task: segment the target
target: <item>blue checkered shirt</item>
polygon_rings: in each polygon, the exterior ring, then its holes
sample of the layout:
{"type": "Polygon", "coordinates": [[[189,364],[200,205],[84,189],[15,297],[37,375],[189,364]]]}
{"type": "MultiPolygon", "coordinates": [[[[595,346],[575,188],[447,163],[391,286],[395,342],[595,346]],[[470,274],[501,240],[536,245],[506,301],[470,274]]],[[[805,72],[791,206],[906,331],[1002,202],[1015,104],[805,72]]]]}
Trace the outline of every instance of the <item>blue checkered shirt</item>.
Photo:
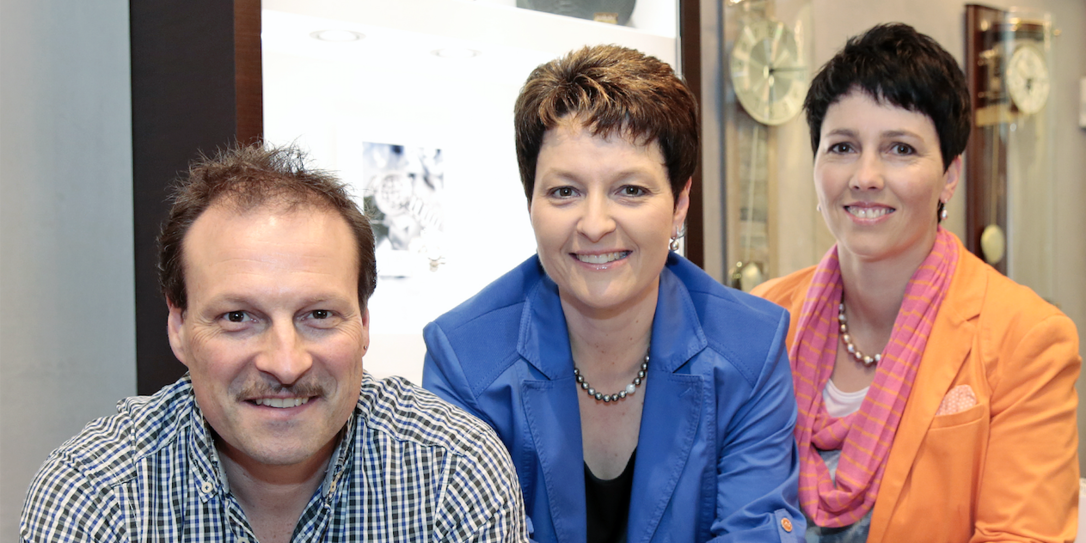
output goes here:
{"type": "MultiPolygon", "coordinates": [[[[526,541],[522,499],[515,472],[505,448],[489,427],[401,378],[374,380],[367,375],[363,382],[359,402],[334,453],[323,482],[302,513],[291,538],[292,542],[335,541],[399,542],[415,541],[526,541]]],[[[51,454],[32,483],[21,517],[21,532],[24,542],[253,542],[257,540],[221,469],[211,434],[195,401],[188,376],[152,396],[127,398],[118,404],[118,414],[95,421],[51,454]]]]}

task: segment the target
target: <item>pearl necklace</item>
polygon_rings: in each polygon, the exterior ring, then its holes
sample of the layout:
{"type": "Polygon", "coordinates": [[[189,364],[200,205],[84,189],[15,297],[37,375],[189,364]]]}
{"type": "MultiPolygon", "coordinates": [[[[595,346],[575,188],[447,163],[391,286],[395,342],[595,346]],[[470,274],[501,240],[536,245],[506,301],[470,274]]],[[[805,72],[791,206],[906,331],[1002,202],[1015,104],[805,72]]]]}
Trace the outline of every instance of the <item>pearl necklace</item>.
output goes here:
{"type": "Polygon", "coordinates": [[[632,395],[641,384],[646,377],[647,367],[650,358],[647,353],[634,380],[622,390],[614,394],[608,395],[603,394],[595,390],[584,378],[577,367],[574,365],[574,375],[581,388],[586,391],[588,395],[599,401],[606,403],[615,402],[625,399],[628,395],[632,395]]]}
{"type": "Polygon", "coordinates": [[[852,342],[852,338],[848,333],[847,319],[845,313],[845,305],[843,301],[839,304],[838,318],[841,339],[849,354],[866,366],[870,366],[879,362],[882,357],[880,353],[873,356],[864,355],[852,342]]]}

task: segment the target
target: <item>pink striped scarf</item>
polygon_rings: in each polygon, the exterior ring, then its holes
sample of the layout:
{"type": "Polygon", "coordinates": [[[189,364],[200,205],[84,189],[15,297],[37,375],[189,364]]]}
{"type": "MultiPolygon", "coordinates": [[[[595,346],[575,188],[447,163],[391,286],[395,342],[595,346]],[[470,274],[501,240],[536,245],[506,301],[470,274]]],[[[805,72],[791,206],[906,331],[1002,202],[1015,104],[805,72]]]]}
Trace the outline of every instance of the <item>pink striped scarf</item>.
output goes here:
{"type": "Polygon", "coordinates": [[[858,412],[839,418],[831,418],[825,409],[822,394],[835,364],[838,339],[837,313],[843,290],[836,245],[830,249],[817,267],[802,308],[790,354],[799,414],[795,430],[800,460],[799,498],[804,511],[815,524],[825,527],[847,526],[861,519],[874,505],[889,452],[933,323],[957,264],[958,254],[953,236],[940,227],[932,250],[910,279],[888,343],[877,368],[876,376],[858,412]],[[818,450],[842,450],[834,483],[818,450]]]}

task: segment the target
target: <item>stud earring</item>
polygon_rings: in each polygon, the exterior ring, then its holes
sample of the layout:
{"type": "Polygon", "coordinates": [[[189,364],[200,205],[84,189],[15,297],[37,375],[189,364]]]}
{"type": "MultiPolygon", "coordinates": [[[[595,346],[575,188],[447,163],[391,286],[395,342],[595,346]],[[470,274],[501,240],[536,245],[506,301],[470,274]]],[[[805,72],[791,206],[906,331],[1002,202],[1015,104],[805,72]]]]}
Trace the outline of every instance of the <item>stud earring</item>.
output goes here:
{"type": "Polygon", "coordinates": [[[817,212],[821,212],[822,211],[821,204],[817,204],[816,206],[816,210],[817,212]]]}

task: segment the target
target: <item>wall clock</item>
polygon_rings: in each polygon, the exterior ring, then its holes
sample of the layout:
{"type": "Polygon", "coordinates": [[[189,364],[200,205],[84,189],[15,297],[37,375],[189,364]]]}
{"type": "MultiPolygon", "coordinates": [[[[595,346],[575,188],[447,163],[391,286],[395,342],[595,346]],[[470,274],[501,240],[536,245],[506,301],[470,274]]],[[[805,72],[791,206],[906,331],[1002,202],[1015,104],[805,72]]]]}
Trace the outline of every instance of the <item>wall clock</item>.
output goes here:
{"type": "Polygon", "coordinates": [[[749,20],[743,26],[733,46],[730,61],[730,74],[736,97],[750,116],[765,125],[779,125],[791,119],[801,110],[806,94],[809,78],[807,64],[801,56],[800,49],[794,34],[784,23],[769,18],[757,17],[749,20]]]}
{"type": "Polygon", "coordinates": [[[1025,114],[1034,114],[1041,110],[1046,103],[1049,93],[1049,73],[1047,63],[1043,53],[1037,46],[1029,42],[1025,42],[1018,45],[1011,56],[1005,71],[1006,88],[1010,97],[1019,111],[1025,114]]]}

